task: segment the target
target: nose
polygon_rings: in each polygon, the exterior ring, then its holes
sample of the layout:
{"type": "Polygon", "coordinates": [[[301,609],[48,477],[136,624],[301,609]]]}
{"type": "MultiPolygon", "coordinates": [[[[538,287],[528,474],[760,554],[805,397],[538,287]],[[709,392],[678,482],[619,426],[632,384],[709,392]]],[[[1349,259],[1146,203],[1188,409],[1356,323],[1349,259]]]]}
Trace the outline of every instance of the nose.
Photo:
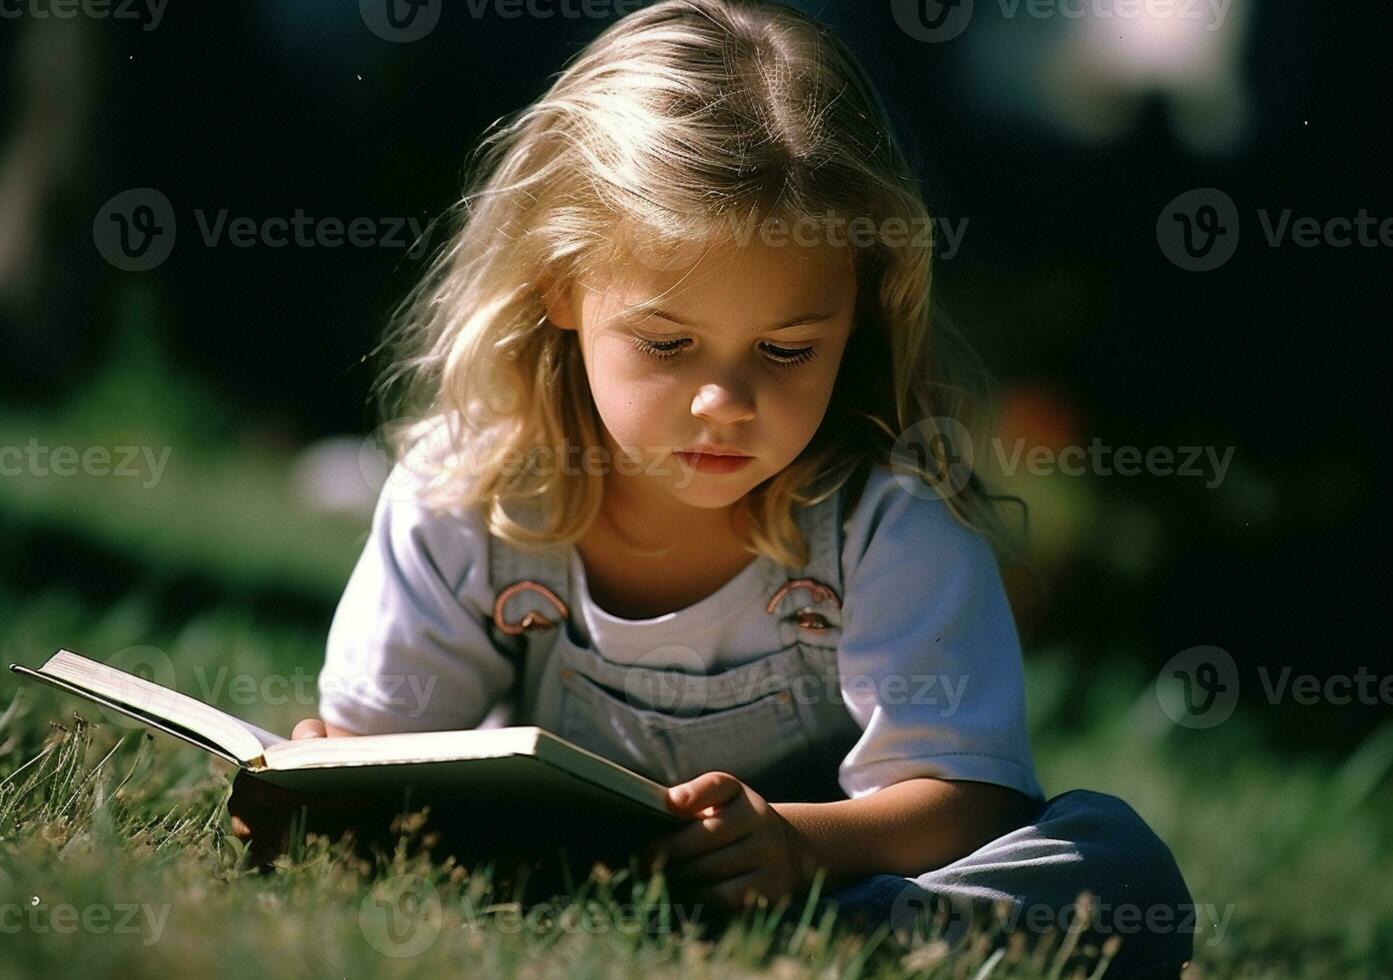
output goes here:
{"type": "Polygon", "coordinates": [[[708,383],[701,386],[693,400],[692,413],[696,417],[720,426],[730,425],[751,420],[756,416],[753,394],[747,386],[729,383],[708,383]]]}

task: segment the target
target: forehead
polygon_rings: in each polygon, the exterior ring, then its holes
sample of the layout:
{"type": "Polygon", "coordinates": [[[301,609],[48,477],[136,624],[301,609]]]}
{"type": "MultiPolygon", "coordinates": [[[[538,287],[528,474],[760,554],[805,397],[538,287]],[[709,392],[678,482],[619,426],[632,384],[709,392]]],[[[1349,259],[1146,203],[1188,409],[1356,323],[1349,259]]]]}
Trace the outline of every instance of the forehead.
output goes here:
{"type": "Polygon", "coordinates": [[[838,310],[855,298],[856,272],[851,248],[828,245],[768,244],[752,240],[747,243],[713,242],[686,242],[669,248],[628,245],[620,254],[628,257],[614,263],[589,285],[603,303],[620,309],[657,301],[666,309],[682,309],[700,318],[699,309],[771,322],[791,315],[817,310],[825,312],[838,310]]]}

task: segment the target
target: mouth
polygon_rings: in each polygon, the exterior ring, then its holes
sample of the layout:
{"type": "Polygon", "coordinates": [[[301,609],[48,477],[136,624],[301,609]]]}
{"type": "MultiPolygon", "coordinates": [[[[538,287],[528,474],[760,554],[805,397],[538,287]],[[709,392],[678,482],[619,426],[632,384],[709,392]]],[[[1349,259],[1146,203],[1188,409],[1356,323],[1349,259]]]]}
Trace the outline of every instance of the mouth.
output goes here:
{"type": "Polygon", "coordinates": [[[680,451],[682,455],[691,456],[699,455],[730,458],[754,458],[747,454],[731,448],[712,445],[701,445],[680,451]]]}
{"type": "Polygon", "coordinates": [[[739,469],[753,461],[753,457],[731,452],[707,451],[703,450],[698,452],[680,451],[677,454],[686,465],[697,471],[716,473],[728,473],[739,469]]]}

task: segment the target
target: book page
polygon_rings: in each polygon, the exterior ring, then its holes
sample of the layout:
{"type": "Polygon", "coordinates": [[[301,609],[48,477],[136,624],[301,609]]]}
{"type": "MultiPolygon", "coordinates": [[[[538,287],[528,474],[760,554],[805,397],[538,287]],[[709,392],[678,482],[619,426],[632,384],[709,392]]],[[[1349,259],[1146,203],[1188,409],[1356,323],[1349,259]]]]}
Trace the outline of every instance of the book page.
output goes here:
{"type": "MultiPolygon", "coordinates": [[[[314,739],[285,742],[266,751],[265,768],[284,773],[317,769],[345,770],[357,767],[397,767],[405,769],[519,756],[534,758],[577,779],[627,799],[649,810],[666,814],[664,786],[535,725],[503,728],[375,735],[336,739],[314,739]]],[[[327,783],[350,778],[347,773],[325,779],[327,783]]],[[[448,771],[461,772],[460,768],[445,766],[448,771]]],[[[395,778],[410,780],[410,772],[395,778]]]]}
{"type": "Polygon", "coordinates": [[[60,649],[35,672],[21,667],[21,672],[58,683],[65,689],[110,707],[240,764],[248,763],[260,757],[268,747],[286,741],[272,733],[251,725],[191,697],[67,650],[60,649]]]}

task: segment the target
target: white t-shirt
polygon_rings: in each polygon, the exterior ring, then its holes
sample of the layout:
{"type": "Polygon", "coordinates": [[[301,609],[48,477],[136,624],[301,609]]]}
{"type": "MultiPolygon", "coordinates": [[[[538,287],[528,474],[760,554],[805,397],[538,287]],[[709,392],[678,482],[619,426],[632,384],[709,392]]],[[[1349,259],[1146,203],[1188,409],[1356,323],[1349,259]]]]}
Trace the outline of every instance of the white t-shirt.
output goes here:
{"type": "MultiPolygon", "coordinates": [[[[1022,663],[1018,636],[994,557],[985,539],[958,523],[941,500],[906,493],[886,466],[873,466],[855,509],[844,520],[842,632],[837,658],[845,705],[863,733],[839,768],[838,783],[851,799],[910,778],[923,776],[995,783],[1041,799],[1028,744],[1022,663]]],[[[512,684],[514,667],[492,644],[486,631],[495,596],[489,577],[487,532],[479,512],[436,514],[402,491],[398,480],[395,492],[381,495],[362,555],[353,571],[332,622],[319,685],[323,720],[361,734],[477,727],[512,684]]],[[[646,620],[614,617],[591,600],[580,555],[572,548],[569,605],[575,627],[607,661],[659,667],[652,652],[669,644],[682,650],[684,670],[695,650],[709,673],[728,669],[782,647],[757,561],[709,596],[683,609],[646,620]]]]}

